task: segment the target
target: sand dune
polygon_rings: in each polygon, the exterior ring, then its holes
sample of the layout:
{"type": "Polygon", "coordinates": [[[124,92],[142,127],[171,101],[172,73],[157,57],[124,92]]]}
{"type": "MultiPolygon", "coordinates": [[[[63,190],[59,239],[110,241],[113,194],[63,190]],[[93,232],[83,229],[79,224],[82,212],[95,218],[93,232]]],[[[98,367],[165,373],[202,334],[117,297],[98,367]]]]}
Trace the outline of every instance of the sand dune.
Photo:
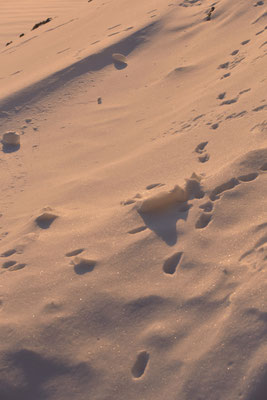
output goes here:
{"type": "Polygon", "coordinates": [[[267,252],[267,198],[266,1],[220,0],[214,3],[204,0],[191,0],[130,2],[126,0],[111,0],[107,2],[79,0],[10,0],[1,2],[0,51],[0,171],[1,191],[0,214],[0,344],[1,357],[0,400],[119,399],[223,400],[228,399],[265,400],[267,391],[266,280],[267,252]]]}

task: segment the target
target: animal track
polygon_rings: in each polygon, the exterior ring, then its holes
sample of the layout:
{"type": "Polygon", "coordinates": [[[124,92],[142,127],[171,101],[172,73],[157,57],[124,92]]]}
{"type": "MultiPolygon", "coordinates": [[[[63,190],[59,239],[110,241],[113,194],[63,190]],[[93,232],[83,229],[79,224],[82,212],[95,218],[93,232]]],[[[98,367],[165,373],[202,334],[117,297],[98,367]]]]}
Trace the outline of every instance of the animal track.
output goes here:
{"type": "Polygon", "coordinates": [[[250,174],[239,176],[237,179],[243,182],[249,182],[255,180],[258,176],[260,174],[256,173],[250,173],[250,174]]]}
{"type": "Polygon", "coordinates": [[[219,79],[223,79],[228,77],[232,74],[230,72],[225,74],[219,79]]]}
{"type": "Polygon", "coordinates": [[[214,201],[218,199],[219,199],[219,195],[226,191],[231,189],[238,185],[239,183],[239,182],[236,178],[232,178],[227,182],[223,183],[223,184],[218,186],[211,192],[210,197],[211,200],[214,201]]]}
{"type": "Polygon", "coordinates": [[[59,217],[58,216],[50,212],[53,210],[49,207],[48,207],[46,208],[45,208],[43,213],[38,217],[35,220],[36,224],[42,229],[48,229],[55,219],[59,217]]]}
{"type": "Polygon", "coordinates": [[[245,109],[244,111],[237,113],[233,113],[229,115],[224,119],[228,120],[226,119],[238,118],[243,117],[246,113],[247,115],[247,111],[245,109]]]}
{"type": "Polygon", "coordinates": [[[64,255],[67,257],[71,257],[76,256],[84,251],[84,248],[79,248],[81,249],[77,249],[69,252],[64,255]]]}
{"type": "Polygon", "coordinates": [[[177,252],[173,254],[173,255],[166,259],[163,265],[163,271],[167,274],[174,274],[176,271],[177,267],[180,262],[183,255],[183,252],[177,252]]]}
{"type": "Polygon", "coordinates": [[[72,265],[74,265],[74,270],[77,274],[82,275],[89,272],[93,271],[97,263],[95,260],[85,259],[86,258],[74,257],[76,258],[72,261],[72,265]]]}
{"type": "Polygon", "coordinates": [[[220,99],[221,100],[225,97],[226,93],[227,92],[222,92],[224,93],[220,93],[217,97],[217,99],[220,99]]]}
{"type": "Polygon", "coordinates": [[[229,105],[237,102],[238,101],[238,97],[235,98],[223,101],[220,105],[222,106],[223,105],[229,105]]]}
{"type": "Polygon", "coordinates": [[[160,183],[154,183],[156,184],[151,184],[147,186],[146,185],[146,190],[150,190],[156,187],[163,186],[165,185],[160,183]]]}
{"type": "Polygon", "coordinates": [[[132,373],[133,377],[137,379],[141,377],[144,373],[146,368],[149,361],[149,353],[145,351],[141,351],[137,356],[135,363],[132,368],[132,373]]]}
{"type": "Polygon", "coordinates": [[[195,152],[200,153],[200,154],[203,153],[203,152],[205,148],[208,143],[208,141],[204,142],[201,142],[200,145],[199,143],[195,149],[195,152]]]}
{"type": "Polygon", "coordinates": [[[135,234],[143,231],[147,229],[147,228],[146,226],[143,226],[136,228],[129,231],[127,232],[130,234],[135,234]]]}
{"type": "Polygon", "coordinates": [[[265,109],[266,107],[267,109],[267,104],[263,104],[265,105],[259,106],[257,107],[252,110],[252,111],[257,112],[265,109]]]}
{"type": "Polygon", "coordinates": [[[212,214],[208,214],[204,213],[202,214],[201,214],[197,221],[195,225],[196,229],[202,229],[206,227],[210,222],[212,218],[212,214]]]}
{"type": "Polygon", "coordinates": [[[228,69],[230,64],[229,62],[227,62],[220,64],[218,67],[218,69],[228,69]]]}
{"type": "Polygon", "coordinates": [[[115,25],[113,26],[108,28],[107,30],[111,30],[120,26],[122,25],[120,24],[115,25]]]}
{"type": "Polygon", "coordinates": [[[8,260],[10,261],[7,261],[2,264],[2,268],[5,268],[6,269],[16,264],[16,261],[12,260],[8,260]]]}
{"type": "Polygon", "coordinates": [[[264,268],[267,263],[267,249],[266,245],[267,239],[267,235],[265,234],[262,238],[258,240],[254,246],[249,250],[244,253],[240,258],[239,261],[245,262],[245,264],[250,266],[255,269],[255,270],[260,271],[264,268]]]}
{"type": "Polygon", "coordinates": [[[250,38],[249,40],[244,40],[246,41],[241,42],[241,45],[245,45],[249,43],[250,42],[250,38]]]}
{"type": "Polygon", "coordinates": [[[207,202],[199,206],[199,208],[203,209],[203,211],[207,212],[211,212],[213,209],[213,203],[210,201],[207,202]]]}
{"type": "Polygon", "coordinates": [[[202,163],[204,163],[208,161],[210,157],[208,153],[204,154],[206,155],[202,155],[198,157],[198,160],[202,163]]]}
{"type": "Polygon", "coordinates": [[[250,91],[251,91],[251,88],[247,88],[249,89],[245,89],[239,92],[239,95],[241,95],[250,91]]]}
{"type": "Polygon", "coordinates": [[[8,250],[1,254],[1,257],[8,257],[16,253],[16,249],[11,249],[9,250],[8,250]]]}
{"type": "Polygon", "coordinates": [[[24,268],[27,264],[23,263],[21,263],[17,264],[17,262],[13,260],[9,260],[9,261],[4,262],[2,266],[2,268],[8,269],[8,271],[14,271],[19,270],[24,268]]]}
{"type": "Polygon", "coordinates": [[[18,263],[20,264],[16,264],[10,268],[9,267],[9,271],[14,271],[19,270],[24,268],[27,264],[23,263],[18,263]]]}
{"type": "Polygon", "coordinates": [[[211,129],[215,130],[216,129],[219,127],[219,123],[216,123],[211,125],[211,129]]]}
{"type": "Polygon", "coordinates": [[[205,148],[208,143],[208,141],[206,142],[202,142],[195,148],[195,152],[201,154],[198,158],[198,160],[202,163],[204,163],[208,161],[210,156],[209,155],[206,151],[205,148]]]}

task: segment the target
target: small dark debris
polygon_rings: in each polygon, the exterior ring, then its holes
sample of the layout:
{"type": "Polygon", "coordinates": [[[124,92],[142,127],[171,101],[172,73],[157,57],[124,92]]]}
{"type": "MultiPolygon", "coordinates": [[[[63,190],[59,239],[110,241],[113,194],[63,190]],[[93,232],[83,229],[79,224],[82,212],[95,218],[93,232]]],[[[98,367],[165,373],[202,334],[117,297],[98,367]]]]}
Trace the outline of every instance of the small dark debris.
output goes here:
{"type": "Polygon", "coordinates": [[[32,29],[33,30],[34,30],[40,27],[40,26],[45,24],[51,21],[53,19],[51,18],[47,18],[47,19],[35,24],[32,29]]]}
{"type": "Polygon", "coordinates": [[[6,46],[8,46],[14,42],[12,41],[8,42],[7,41],[6,46]]]}
{"type": "Polygon", "coordinates": [[[100,96],[97,100],[98,104],[102,104],[102,98],[100,96]]]}
{"type": "Polygon", "coordinates": [[[22,37],[26,34],[22,33],[18,36],[21,37],[22,37]]]}

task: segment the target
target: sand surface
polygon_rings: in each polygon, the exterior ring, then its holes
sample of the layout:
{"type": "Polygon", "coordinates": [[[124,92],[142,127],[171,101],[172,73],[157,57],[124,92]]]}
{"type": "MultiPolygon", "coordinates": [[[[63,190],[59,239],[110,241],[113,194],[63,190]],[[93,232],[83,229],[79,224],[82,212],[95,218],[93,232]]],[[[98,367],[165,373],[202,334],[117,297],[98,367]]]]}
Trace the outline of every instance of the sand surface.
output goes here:
{"type": "Polygon", "coordinates": [[[267,400],[267,102],[267,18],[266,1],[220,0],[213,3],[206,0],[153,0],[140,1],[118,0],[0,0],[0,7],[0,192],[0,400],[267,400]],[[32,31],[32,26],[48,18],[52,20],[32,31]],[[211,6],[215,6],[209,22],[206,18],[211,6]]]}

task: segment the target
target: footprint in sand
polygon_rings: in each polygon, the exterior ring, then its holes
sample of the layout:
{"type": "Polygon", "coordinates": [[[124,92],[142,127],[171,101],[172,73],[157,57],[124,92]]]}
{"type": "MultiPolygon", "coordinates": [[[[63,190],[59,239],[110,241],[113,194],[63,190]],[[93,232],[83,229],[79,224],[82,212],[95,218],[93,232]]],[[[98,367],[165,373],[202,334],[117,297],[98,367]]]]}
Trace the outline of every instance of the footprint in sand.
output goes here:
{"type": "Polygon", "coordinates": [[[27,264],[25,263],[18,263],[20,264],[16,264],[10,268],[9,267],[9,271],[16,271],[24,268],[27,264]]]}
{"type": "Polygon", "coordinates": [[[264,110],[266,107],[267,109],[267,104],[263,104],[265,105],[259,106],[257,107],[252,110],[254,112],[256,112],[264,110]]]}
{"type": "Polygon", "coordinates": [[[252,172],[244,175],[242,175],[237,178],[232,178],[228,181],[216,187],[210,194],[210,200],[214,201],[219,199],[221,194],[227,191],[232,189],[238,185],[243,182],[250,182],[254,180],[260,175],[256,172],[252,172]]]}
{"type": "Polygon", "coordinates": [[[118,25],[115,25],[111,27],[107,28],[107,30],[111,30],[116,28],[122,25],[120,24],[116,24],[118,25]]]}
{"type": "Polygon", "coordinates": [[[142,226],[138,227],[127,232],[130,234],[135,234],[143,231],[147,229],[147,227],[145,226],[142,226]]]}
{"type": "Polygon", "coordinates": [[[217,97],[217,99],[221,99],[220,100],[224,99],[224,98],[226,94],[226,92],[224,92],[220,93],[217,97]]]}
{"type": "Polygon", "coordinates": [[[146,185],[146,190],[150,190],[156,188],[157,187],[164,186],[164,184],[158,183],[153,183],[155,184],[151,184],[147,186],[146,185]]]}
{"type": "Polygon", "coordinates": [[[241,95],[250,91],[251,91],[251,88],[247,88],[249,89],[244,89],[238,93],[240,94],[238,95],[241,95]]]}
{"type": "Polygon", "coordinates": [[[196,229],[202,229],[206,227],[210,222],[212,218],[212,214],[204,213],[202,214],[201,214],[196,223],[195,226],[196,229]]]}
{"type": "Polygon", "coordinates": [[[201,154],[198,158],[199,162],[204,163],[208,161],[210,157],[208,153],[207,154],[205,148],[208,143],[208,141],[206,142],[202,142],[196,146],[195,151],[196,152],[200,154],[201,154]]]}
{"type": "Polygon", "coordinates": [[[223,105],[229,105],[237,102],[238,101],[238,97],[235,98],[223,101],[220,105],[222,106],[223,105]]]}
{"type": "Polygon", "coordinates": [[[208,161],[209,161],[210,157],[208,153],[205,154],[198,157],[199,162],[204,163],[208,161]]]}
{"type": "Polygon", "coordinates": [[[177,267],[181,260],[183,255],[183,252],[177,252],[173,254],[173,255],[166,259],[163,265],[163,270],[166,274],[170,274],[173,275],[176,271],[177,267]]]}
{"type": "Polygon", "coordinates": [[[228,115],[228,117],[227,115],[225,119],[227,120],[228,119],[238,118],[243,117],[246,113],[247,115],[247,111],[245,110],[242,111],[238,113],[233,113],[228,115]]]}
{"type": "Polygon", "coordinates": [[[257,271],[261,271],[266,267],[267,263],[267,249],[266,245],[267,239],[267,235],[265,234],[256,242],[254,246],[247,251],[240,257],[239,261],[257,271]]]}
{"type": "Polygon", "coordinates": [[[212,124],[210,128],[214,130],[215,130],[219,127],[219,123],[215,123],[213,124],[212,124]]]}
{"type": "Polygon", "coordinates": [[[27,264],[23,263],[17,263],[17,262],[13,260],[8,260],[10,261],[7,261],[2,264],[2,268],[7,269],[9,270],[7,271],[14,271],[19,270],[24,268],[27,264]]]}
{"type": "Polygon", "coordinates": [[[203,209],[204,212],[211,212],[213,209],[213,203],[211,201],[207,201],[207,202],[199,206],[199,208],[203,209]]]}
{"type": "Polygon", "coordinates": [[[195,148],[195,152],[200,153],[200,154],[203,153],[203,152],[205,148],[208,143],[208,141],[204,141],[206,142],[202,142],[196,146],[198,147],[195,148]]]}
{"type": "Polygon", "coordinates": [[[219,69],[228,69],[230,64],[230,62],[226,62],[221,64],[216,68],[219,69]]]}
{"type": "Polygon", "coordinates": [[[249,182],[255,180],[258,176],[259,174],[256,172],[252,172],[254,173],[245,174],[247,175],[238,176],[238,178],[237,179],[242,182],[249,182]]]}
{"type": "Polygon", "coordinates": [[[236,186],[239,185],[239,181],[235,178],[233,178],[228,181],[216,187],[211,193],[209,197],[210,197],[210,200],[214,201],[219,199],[221,194],[228,190],[232,189],[236,186]]]}
{"type": "Polygon", "coordinates": [[[8,260],[10,261],[7,261],[2,264],[2,268],[5,268],[6,269],[16,264],[17,262],[13,260],[8,260]]]}
{"type": "Polygon", "coordinates": [[[79,275],[82,275],[93,271],[97,263],[95,260],[88,259],[84,258],[76,257],[75,258],[71,263],[74,267],[74,271],[79,275]]]}
{"type": "Polygon", "coordinates": [[[16,249],[12,249],[8,250],[2,253],[1,256],[2,257],[8,257],[16,253],[16,249]]]}
{"type": "Polygon", "coordinates": [[[250,131],[256,133],[266,133],[267,131],[267,121],[263,121],[263,122],[256,125],[251,128],[250,131]]]}
{"type": "Polygon", "coordinates": [[[108,37],[110,37],[116,35],[120,33],[120,31],[116,32],[115,32],[108,35],[108,37]]]}
{"type": "Polygon", "coordinates": [[[76,256],[80,254],[86,249],[83,248],[79,248],[81,249],[77,249],[69,252],[64,255],[67,257],[71,257],[76,256]]]}
{"type": "Polygon", "coordinates": [[[49,207],[47,207],[43,209],[44,212],[39,216],[35,219],[35,222],[39,228],[44,229],[48,229],[57,217],[59,216],[51,212],[53,210],[49,207]]]}
{"type": "Polygon", "coordinates": [[[230,72],[225,74],[219,79],[223,79],[228,77],[232,74],[230,72]]]}
{"type": "Polygon", "coordinates": [[[239,50],[237,50],[239,49],[235,50],[230,54],[233,56],[237,54],[238,54],[239,50]]]}
{"type": "Polygon", "coordinates": [[[141,351],[137,356],[136,360],[133,366],[131,371],[134,378],[137,379],[141,378],[143,375],[145,371],[149,361],[149,353],[145,351],[141,351]]]}

